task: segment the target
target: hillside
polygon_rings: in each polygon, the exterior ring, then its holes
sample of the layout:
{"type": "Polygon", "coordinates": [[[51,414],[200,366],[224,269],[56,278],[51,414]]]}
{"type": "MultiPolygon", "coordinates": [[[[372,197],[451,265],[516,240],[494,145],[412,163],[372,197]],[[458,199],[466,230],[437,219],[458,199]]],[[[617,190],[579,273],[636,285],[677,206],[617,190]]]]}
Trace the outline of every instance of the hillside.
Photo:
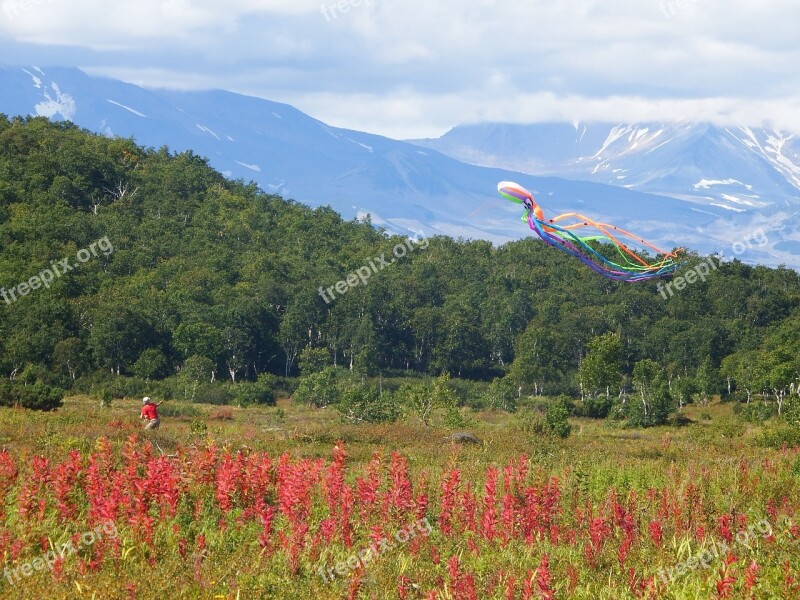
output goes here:
{"type": "MultiPolygon", "coordinates": [[[[366,223],[346,221],[329,208],[311,208],[261,192],[255,186],[228,180],[195,155],[140,148],[130,141],[92,134],[67,123],[17,118],[0,120],[0,287],[17,290],[17,299],[0,303],[0,373],[69,386],[97,370],[159,379],[177,371],[193,356],[212,362],[217,379],[253,380],[259,372],[296,373],[298,354],[307,346],[323,349],[327,362],[372,374],[396,372],[451,375],[486,380],[503,376],[519,390],[578,393],[589,384],[578,368],[604,333],[619,336],[623,376],[630,378],[637,363],[652,359],[669,378],[712,375],[707,392],[723,390],[723,373],[734,379],[737,365],[760,365],[756,391],[789,388],[797,372],[798,275],[792,270],[750,267],[736,261],[708,268],[708,275],[667,292],[653,284],[619,285],[588,272],[579,262],[530,238],[496,247],[481,241],[455,241],[446,237],[418,238],[415,242],[386,236],[366,223]],[[75,267],[45,286],[21,285],[63,259],[75,267]],[[354,275],[365,268],[371,274],[363,283],[354,275]]],[[[698,271],[701,258],[690,256],[682,275],[698,271]]]]}
{"type": "MultiPolygon", "coordinates": [[[[112,79],[91,77],[76,68],[30,67],[0,68],[0,114],[45,116],[53,120],[67,120],[101,135],[131,137],[142,146],[194,152],[209,159],[209,164],[228,178],[256,182],[262,189],[313,206],[329,205],[346,219],[370,214],[373,223],[401,235],[425,234],[488,240],[498,244],[529,236],[529,229],[520,224],[518,207],[498,199],[494,191],[498,180],[518,181],[536,194],[549,215],[577,211],[634,231],[663,248],[690,247],[704,253],[728,251],[733,243],[752,233],[761,224],[751,215],[739,215],[719,206],[697,206],[681,200],[573,178],[532,176],[509,170],[516,161],[497,162],[489,168],[472,165],[410,143],[328,125],[288,105],[224,91],[172,91],[143,88],[112,79]]],[[[785,237],[771,228],[770,245],[749,249],[738,258],[752,264],[800,266],[800,261],[790,248],[774,249],[785,237]]]]}

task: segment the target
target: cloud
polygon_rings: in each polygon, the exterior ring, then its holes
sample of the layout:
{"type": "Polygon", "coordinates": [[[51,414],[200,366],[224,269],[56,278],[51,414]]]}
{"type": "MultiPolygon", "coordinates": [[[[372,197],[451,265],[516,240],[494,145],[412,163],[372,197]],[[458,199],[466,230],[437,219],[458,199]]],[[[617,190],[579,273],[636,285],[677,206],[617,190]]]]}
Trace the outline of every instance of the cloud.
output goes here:
{"type": "MultiPolygon", "coordinates": [[[[409,91],[397,93],[391,96],[314,94],[293,97],[295,106],[334,126],[377,132],[398,139],[438,137],[456,124],[487,122],[527,123],[561,121],[639,122],[680,121],[705,121],[724,126],[744,125],[763,126],[797,132],[800,121],[800,96],[775,100],[757,100],[725,97],[692,99],[652,98],[629,96],[614,96],[595,98],[577,95],[559,95],[548,92],[535,93],[509,92],[501,96],[485,90],[469,94],[420,95],[409,91]]],[[[276,98],[284,102],[288,98],[276,98]]]]}
{"type": "Polygon", "coordinates": [[[639,114],[649,119],[744,119],[754,125],[768,119],[787,124],[796,123],[800,76],[794,66],[800,61],[800,23],[790,17],[795,0],[775,0],[760,5],[747,0],[620,0],[616,1],[486,0],[284,0],[145,0],[135,3],[109,3],[99,0],[1,0],[0,46],[17,45],[8,56],[35,55],[38,62],[49,47],[56,65],[67,47],[73,63],[93,73],[120,77],[138,84],[186,88],[221,87],[290,103],[332,123],[408,137],[443,130],[462,121],[560,118],[630,120],[639,114]]]}

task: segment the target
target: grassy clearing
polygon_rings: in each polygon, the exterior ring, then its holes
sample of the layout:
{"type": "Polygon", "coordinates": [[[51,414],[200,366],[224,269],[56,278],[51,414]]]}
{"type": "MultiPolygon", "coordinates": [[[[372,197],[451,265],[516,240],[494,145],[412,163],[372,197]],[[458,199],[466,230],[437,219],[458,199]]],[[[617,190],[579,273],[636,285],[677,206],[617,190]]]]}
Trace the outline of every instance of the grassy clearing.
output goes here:
{"type": "Polygon", "coordinates": [[[769,450],[753,444],[759,428],[738,421],[726,403],[685,409],[688,426],[632,430],[589,419],[572,419],[573,436],[563,441],[526,434],[522,416],[493,412],[469,412],[469,430],[485,442],[480,446],[450,443],[448,430],[428,427],[412,418],[403,423],[343,425],[333,409],[315,409],[283,399],[274,407],[233,408],[172,401],[164,404],[161,430],[142,433],[138,399],[121,400],[101,409],[96,399],[77,395],[52,414],[0,409],[0,444],[5,462],[19,472],[14,478],[0,468],[5,518],[0,537],[5,568],[18,569],[70,534],[80,535],[95,526],[102,510],[113,516],[119,536],[84,548],[53,573],[43,570],[0,583],[0,594],[12,598],[49,597],[180,598],[507,598],[799,598],[798,532],[795,526],[800,472],[800,454],[795,450],[769,450]],[[749,539],[703,568],[690,569],[667,584],[658,578],[659,568],[668,569],[763,520],[768,520],[774,535],[749,539]],[[395,546],[326,583],[317,571],[341,565],[382,536],[389,538],[423,517],[430,525],[430,534],[395,546]],[[96,462],[106,471],[94,484],[89,466],[96,462]]]}

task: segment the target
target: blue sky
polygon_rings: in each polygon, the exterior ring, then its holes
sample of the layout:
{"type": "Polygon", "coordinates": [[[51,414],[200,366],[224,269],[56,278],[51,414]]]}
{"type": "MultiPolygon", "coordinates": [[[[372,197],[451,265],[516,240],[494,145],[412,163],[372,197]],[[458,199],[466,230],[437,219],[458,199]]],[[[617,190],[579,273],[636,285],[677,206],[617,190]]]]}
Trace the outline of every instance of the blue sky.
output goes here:
{"type": "Polygon", "coordinates": [[[139,0],[125,3],[106,0],[0,0],[0,61],[6,65],[73,66],[145,86],[187,89],[221,88],[289,103],[331,124],[402,138],[438,136],[459,123],[487,121],[532,122],[555,120],[708,120],[728,124],[768,125],[800,132],[800,29],[796,0],[609,0],[467,0],[139,0]]]}

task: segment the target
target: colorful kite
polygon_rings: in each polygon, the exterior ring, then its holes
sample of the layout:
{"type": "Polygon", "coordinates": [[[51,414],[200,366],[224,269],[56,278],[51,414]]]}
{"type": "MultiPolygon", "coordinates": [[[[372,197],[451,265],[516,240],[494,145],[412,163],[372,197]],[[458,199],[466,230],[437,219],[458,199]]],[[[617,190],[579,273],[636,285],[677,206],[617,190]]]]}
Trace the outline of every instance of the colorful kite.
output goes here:
{"type": "Polygon", "coordinates": [[[578,258],[596,272],[610,279],[624,281],[642,281],[667,276],[674,272],[681,264],[677,260],[679,249],[673,252],[666,252],[628,232],[611,225],[596,222],[578,213],[566,213],[545,221],[542,209],[536,203],[531,193],[519,184],[507,181],[498,183],[497,189],[501,195],[511,201],[525,206],[526,214],[523,218],[543,241],[578,258]],[[615,246],[620,257],[619,262],[613,262],[587,243],[596,240],[608,241],[615,246]],[[655,252],[657,256],[655,260],[648,260],[646,253],[636,253],[618,238],[628,238],[655,252]],[[600,235],[579,236],[574,231],[593,227],[600,235]],[[558,224],[571,219],[575,222],[558,224]]]}

